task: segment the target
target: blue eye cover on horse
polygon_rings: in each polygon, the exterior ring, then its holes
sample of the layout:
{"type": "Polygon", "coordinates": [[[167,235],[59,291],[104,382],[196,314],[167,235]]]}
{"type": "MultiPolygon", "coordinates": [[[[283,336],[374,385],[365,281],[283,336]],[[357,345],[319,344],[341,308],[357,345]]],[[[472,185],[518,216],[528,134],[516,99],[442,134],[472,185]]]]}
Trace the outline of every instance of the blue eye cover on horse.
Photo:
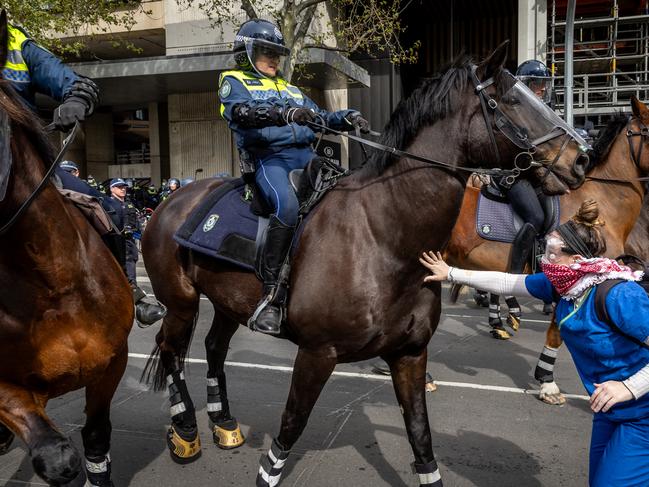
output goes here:
{"type": "Polygon", "coordinates": [[[212,257],[229,262],[254,272],[255,244],[259,218],[252,213],[250,203],[244,199],[245,184],[242,179],[230,179],[208,195],[202,203],[197,206],[174,236],[174,240],[181,246],[212,257]]]}

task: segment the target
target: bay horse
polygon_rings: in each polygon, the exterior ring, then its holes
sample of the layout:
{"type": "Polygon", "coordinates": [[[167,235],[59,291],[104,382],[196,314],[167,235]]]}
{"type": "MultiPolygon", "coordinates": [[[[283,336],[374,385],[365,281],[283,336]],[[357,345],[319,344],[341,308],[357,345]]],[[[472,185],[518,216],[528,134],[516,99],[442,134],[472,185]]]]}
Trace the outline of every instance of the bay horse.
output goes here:
{"type": "MultiPolygon", "coordinates": [[[[636,243],[630,250],[626,245],[627,239],[634,228],[643,208],[646,186],[636,178],[649,175],[649,108],[634,97],[631,101],[633,117],[629,120],[628,116],[621,114],[611,120],[594,145],[589,168],[584,185],[560,197],[560,221],[564,222],[574,214],[584,200],[593,199],[599,203],[601,219],[606,222],[603,231],[607,245],[606,255],[613,258],[625,253],[647,255],[647,241],[643,240],[649,231],[649,209],[645,210],[648,220],[638,222],[636,243]]],[[[445,258],[450,265],[467,269],[501,271],[506,273],[512,245],[483,239],[477,234],[475,225],[479,187],[467,187],[458,219],[445,252],[445,258]]],[[[546,334],[546,342],[535,371],[535,378],[540,381],[540,399],[549,404],[563,404],[565,400],[554,380],[553,369],[558,349],[562,343],[558,328],[553,318],[546,334]]],[[[452,292],[452,296],[457,296],[457,292],[452,292]]]]}
{"type": "MultiPolygon", "coordinates": [[[[292,259],[286,336],[298,346],[289,395],[278,436],[261,462],[256,485],[269,487],[278,484],[287,456],[304,429],[315,402],[337,363],[358,361],[380,356],[389,364],[395,390],[415,459],[415,469],[423,486],[442,485],[432,448],[424,388],[428,343],[440,319],[440,285],[422,286],[424,273],[416,258],[424,249],[441,249],[445,246],[459,209],[467,178],[451,171],[406,157],[396,158],[380,152],[359,170],[340,180],[309,216],[292,259]]],[[[200,447],[194,407],[183,376],[183,363],[188,351],[197,315],[200,295],[205,294],[214,306],[214,318],[206,339],[208,411],[217,445],[228,448],[244,443],[228,403],[224,363],[231,337],[253,311],[263,288],[253,273],[178,246],[172,237],[194,208],[222,183],[221,179],[202,180],[179,190],[156,210],[143,236],[142,247],[145,265],[157,298],[169,308],[156,339],[156,345],[144,373],[157,390],[169,386],[172,422],[167,438],[172,458],[185,462],[198,458],[200,447]]],[[[477,67],[464,57],[434,79],[428,80],[408,98],[401,102],[390,118],[382,143],[462,167],[479,160],[488,168],[513,159],[519,149],[499,132],[491,137],[492,117],[484,117],[479,93],[484,89],[493,97],[490,106],[503,101],[503,95],[516,81],[503,67],[506,55],[503,44],[477,67]],[[504,158],[495,157],[496,148],[504,158]]],[[[542,159],[555,162],[554,169],[577,185],[583,180],[583,161],[573,140],[562,153],[562,136],[538,147],[542,159]]],[[[533,121],[536,108],[521,102],[520,113],[533,121]]]]}
{"type": "MultiPolygon", "coordinates": [[[[75,487],[86,485],[87,477],[92,485],[110,486],[110,410],[111,400],[125,369],[127,361],[127,338],[133,322],[133,305],[132,294],[124,273],[98,234],[74,205],[62,197],[52,183],[48,182],[14,224],[0,234],[0,377],[0,454],[6,454],[15,434],[26,443],[35,473],[50,485],[75,487]],[[86,395],[86,422],[81,432],[85,453],[86,471],[83,458],[70,440],[59,431],[47,415],[45,408],[50,399],[84,387],[86,395]]],[[[0,186],[7,185],[0,202],[0,226],[5,226],[42,181],[47,169],[54,161],[51,148],[39,121],[5,80],[0,80],[0,173],[8,179],[0,180],[0,186]]],[[[0,66],[4,66],[7,58],[7,19],[4,10],[0,16],[0,66]]]]}

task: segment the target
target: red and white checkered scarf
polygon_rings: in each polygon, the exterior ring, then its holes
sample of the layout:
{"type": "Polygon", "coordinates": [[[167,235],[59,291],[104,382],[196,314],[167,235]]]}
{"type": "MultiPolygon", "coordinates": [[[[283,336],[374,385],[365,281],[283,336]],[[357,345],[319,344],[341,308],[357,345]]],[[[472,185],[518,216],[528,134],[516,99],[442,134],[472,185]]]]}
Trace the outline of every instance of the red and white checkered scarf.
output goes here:
{"type": "Polygon", "coordinates": [[[590,287],[609,279],[623,279],[631,281],[640,281],[643,275],[643,271],[634,271],[612,259],[598,257],[600,258],[585,259],[569,265],[554,264],[547,261],[541,262],[541,269],[557,291],[564,299],[573,300],[577,298],[590,287]]]}

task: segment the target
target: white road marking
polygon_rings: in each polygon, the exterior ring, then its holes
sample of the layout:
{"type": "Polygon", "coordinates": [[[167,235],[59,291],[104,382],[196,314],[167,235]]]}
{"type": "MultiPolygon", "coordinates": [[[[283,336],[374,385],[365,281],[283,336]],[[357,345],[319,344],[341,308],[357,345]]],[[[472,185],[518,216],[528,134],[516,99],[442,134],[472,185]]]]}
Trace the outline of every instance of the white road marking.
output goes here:
{"type": "MultiPolygon", "coordinates": [[[[444,381],[440,381],[434,380],[435,385],[451,387],[514,393],[520,394],[535,395],[539,394],[539,390],[479,384],[462,382],[444,381]]],[[[277,371],[282,372],[292,372],[294,368],[286,366],[278,366],[240,362],[225,361],[225,364],[232,367],[248,368],[277,371]]],[[[387,376],[372,374],[350,372],[334,371],[331,375],[340,377],[357,378],[384,381],[391,381],[391,377],[387,376]]],[[[588,400],[590,396],[573,394],[564,394],[565,398],[585,400],[588,400]]],[[[138,353],[129,353],[129,357],[137,359],[148,359],[150,355],[138,353]]],[[[208,364],[205,359],[186,358],[185,361],[191,363],[208,364]]]]}
{"type": "MultiPolygon", "coordinates": [[[[442,315],[447,317],[470,318],[475,318],[482,319],[482,316],[476,315],[453,314],[443,312],[442,315]]],[[[523,315],[522,321],[524,325],[525,322],[534,322],[539,323],[550,324],[550,320],[541,320],[531,319],[527,318],[523,315]]]]}

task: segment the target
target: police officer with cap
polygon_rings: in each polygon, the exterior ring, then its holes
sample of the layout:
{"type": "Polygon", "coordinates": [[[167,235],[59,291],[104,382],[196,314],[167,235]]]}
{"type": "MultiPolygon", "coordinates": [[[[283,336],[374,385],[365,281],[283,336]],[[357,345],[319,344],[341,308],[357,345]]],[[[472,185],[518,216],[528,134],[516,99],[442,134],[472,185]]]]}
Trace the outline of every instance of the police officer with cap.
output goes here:
{"type": "Polygon", "coordinates": [[[77,164],[72,161],[66,160],[62,161],[59,165],[60,169],[61,169],[67,172],[73,176],[77,178],[79,178],[80,173],[77,164]]]}
{"type": "Polygon", "coordinates": [[[124,238],[125,244],[124,259],[123,263],[127,277],[132,288],[136,305],[136,318],[140,327],[146,327],[163,318],[166,313],[166,308],[162,305],[148,296],[137,284],[136,277],[136,264],[138,260],[138,252],[133,233],[139,230],[139,225],[136,208],[126,197],[128,185],[122,178],[114,178],[110,184],[111,199],[116,203],[117,211],[115,222],[118,229],[124,238]]]}

